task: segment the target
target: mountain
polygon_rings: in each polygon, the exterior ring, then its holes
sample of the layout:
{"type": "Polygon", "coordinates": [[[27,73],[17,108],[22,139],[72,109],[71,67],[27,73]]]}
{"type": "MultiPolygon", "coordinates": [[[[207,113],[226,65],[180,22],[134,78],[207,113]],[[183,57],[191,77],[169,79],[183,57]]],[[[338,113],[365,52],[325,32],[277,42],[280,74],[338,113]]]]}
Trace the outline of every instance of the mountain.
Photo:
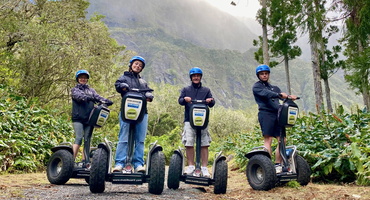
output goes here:
{"type": "MultiPolygon", "coordinates": [[[[185,86],[190,83],[188,72],[193,66],[203,68],[204,74],[202,81],[206,87],[210,87],[218,105],[231,108],[242,109],[255,105],[251,89],[257,78],[255,74],[255,68],[258,64],[254,59],[254,54],[256,50],[252,45],[252,41],[258,37],[255,32],[248,29],[256,26],[251,23],[249,26],[232,16],[215,8],[204,1],[198,0],[142,0],[138,1],[132,0],[115,1],[111,0],[91,0],[88,14],[98,13],[107,17],[103,20],[110,29],[111,36],[128,49],[136,52],[147,60],[147,66],[142,74],[148,82],[161,83],[167,83],[175,85],[185,86]]],[[[303,98],[298,104],[304,110],[315,110],[314,104],[315,100],[313,87],[312,72],[310,64],[298,59],[291,62],[291,71],[292,91],[303,98]]],[[[355,96],[353,91],[346,89],[348,87],[341,76],[336,75],[330,79],[334,103],[343,104],[348,107],[353,104],[358,103],[360,98],[351,98],[355,96]]],[[[285,74],[283,66],[278,66],[272,70],[271,79],[272,83],[279,86],[282,90],[286,92],[285,74]]]]}

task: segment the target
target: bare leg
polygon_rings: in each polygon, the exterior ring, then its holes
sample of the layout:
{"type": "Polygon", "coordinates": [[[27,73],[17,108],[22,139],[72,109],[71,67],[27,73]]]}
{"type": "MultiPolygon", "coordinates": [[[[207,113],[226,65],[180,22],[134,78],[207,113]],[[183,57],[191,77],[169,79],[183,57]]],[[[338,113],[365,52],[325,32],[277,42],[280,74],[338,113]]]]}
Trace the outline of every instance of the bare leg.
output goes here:
{"type": "Polygon", "coordinates": [[[194,165],[194,147],[188,146],[186,148],[186,153],[188,164],[189,165],[194,165]]]}
{"type": "Polygon", "coordinates": [[[273,138],[274,137],[268,136],[266,136],[265,134],[264,139],[264,147],[267,148],[268,151],[271,156],[272,154],[271,146],[273,138]]]}
{"type": "Polygon", "coordinates": [[[80,147],[80,145],[76,144],[74,144],[72,145],[73,153],[74,158],[76,158],[80,147]]]}
{"type": "Polygon", "coordinates": [[[201,147],[201,155],[202,163],[202,167],[207,167],[208,163],[208,146],[203,146],[205,147],[201,147]]]}

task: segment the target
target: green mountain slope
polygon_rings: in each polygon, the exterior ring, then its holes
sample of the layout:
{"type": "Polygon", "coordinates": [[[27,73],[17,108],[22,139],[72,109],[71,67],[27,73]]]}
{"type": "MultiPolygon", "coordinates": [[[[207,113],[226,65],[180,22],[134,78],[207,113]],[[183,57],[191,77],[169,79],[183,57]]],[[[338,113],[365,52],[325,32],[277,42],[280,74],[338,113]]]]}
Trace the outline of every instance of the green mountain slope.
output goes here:
{"type": "MultiPolygon", "coordinates": [[[[257,81],[254,70],[257,64],[253,57],[252,40],[257,36],[251,33],[247,27],[231,16],[216,9],[202,1],[190,0],[185,1],[173,0],[142,0],[138,1],[128,0],[117,2],[110,0],[92,0],[89,13],[97,12],[106,16],[104,20],[110,29],[112,36],[121,44],[127,45],[127,49],[135,51],[147,59],[147,67],[143,73],[144,78],[148,81],[156,83],[166,83],[174,85],[186,86],[190,83],[188,72],[191,67],[200,67],[204,70],[203,84],[210,87],[219,105],[231,108],[242,109],[255,105],[251,89],[252,85],[257,81]]],[[[303,97],[298,103],[302,110],[315,110],[312,75],[311,66],[306,62],[296,60],[291,63],[291,79],[294,93],[303,97]]],[[[347,90],[347,85],[339,75],[330,78],[334,103],[343,104],[348,107],[353,104],[361,102],[359,98],[355,96],[353,91],[347,90]]],[[[285,76],[283,66],[279,66],[272,70],[271,82],[277,85],[286,92],[285,76]]]]}

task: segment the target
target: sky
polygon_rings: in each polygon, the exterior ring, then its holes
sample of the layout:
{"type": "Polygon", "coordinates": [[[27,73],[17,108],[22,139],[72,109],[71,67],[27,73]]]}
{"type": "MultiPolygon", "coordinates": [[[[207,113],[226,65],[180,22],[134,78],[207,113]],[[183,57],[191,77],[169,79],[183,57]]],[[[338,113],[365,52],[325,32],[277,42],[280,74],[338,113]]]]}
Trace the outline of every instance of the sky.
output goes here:
{"type": "Polygon", "coordinates": [[[202,0],[207,2],[225,12],[227,12],[237,17],[246,17],[254,19],[258,10],[259,10],[261,6],[260,5],[259,0],[202,0]],[[231,5],[232,1],[236,3],[236,5],[235,6],[231,5]]]}

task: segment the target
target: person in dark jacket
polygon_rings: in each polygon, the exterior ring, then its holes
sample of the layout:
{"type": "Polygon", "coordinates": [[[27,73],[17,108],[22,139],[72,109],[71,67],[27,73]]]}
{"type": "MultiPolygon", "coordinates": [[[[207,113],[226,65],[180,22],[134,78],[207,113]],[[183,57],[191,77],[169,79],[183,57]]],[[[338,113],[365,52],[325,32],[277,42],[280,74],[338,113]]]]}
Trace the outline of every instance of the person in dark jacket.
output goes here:
{"type": "MultiPolygon", "coordinates": [[[[71,90],[72,104],[72,118],[73,126],[75,134],[75,141],[72,147],[73,151],[74,158],[76,158],[83,139],[85,145],[86,140],[91,132],[92,127],[88,124],[88,120],[91,112],[94,107],[94,103],[104,103],[107,105],[111,105],[114,103],[108,99],[102,97],[92,88],[87,84],[88,80],[91,76],[87,70],[77,70],[75,77],[78,84],[71,90]]],[[[85,159],[85,155],[83,153],[82,157],[83,161],[85,159]]]]}
{"type": "MultiPolygon", "coordinates": [[[[294,100],[298,97],[294,95],[288,95],[281,91],[279,87],[269,84],[270,70],[269,66],[265,65],[259,65],[256,69],[256,74],[259,80],[253,86],[253,94],[259,110],[258,114],[258,118],[264,139],[264,146],[272,156],[272,151],[271,147],[273,138],[276,138],[279,142],[280,138],[281,128],[278,123],[278,110],[280,105],[279,100],[284,99],[289,97],[294,100]]],[[[277,147],[275,153],[275,163],[277,172],[280,173],[282,159],[279,151],[279,147],[277,147]]]]}
{"type": "MultiPolygon", "coordinates": [[[[123,75],[115,82],[115,87],[117,92],[121,94],[122,98],[126,93],[126,92],[133,88],[138,89],[150,89],[146,81],[139,75],[145,67],[145,59],[139,56],[135,56],[130,59],[129,65],[129,71],[125,71],[123,75]]],[[[126,166],[126,160],[128,148],[128,142],[129,128],[130,124],[123,121],[120,112],[119,117],[120,126],[119,135],[119,140],[117,145],[115,161],[115,166],[113,170],[115,172],[132,173],[131,166],[126,166]]],[[[147,132],[148,122],[148,114],[146,109],[143,120],[140,123],[136,124],[134,140],[135,140],[135,147],[132,162],[135,172],[145,173],[144,162],[144,143],[147,132]]],[[[152,101],[154,97],[151,92],[145,92],[144,94],[148,102],[152,101]]]]}
{"type": "MultiPolygon", "coordinates": [[[[183,88],[178,99],[179,104],[185,106],[184,117],[184,129],[182,135],[182,141],[186,148],[186,154],[187,158],[188,166],[185,172],[187,174],[191,174],[195,171],[194,158],[194,143],[196,135],[196,131],[191,127],[189,120],[190,120],[189,111],[192,100],[205,100],[209,107],[213,107],[215,105],[215,101],[209,88],[202,86],[201,80],[203,73],[200,68],[194,67],[189,71],[189,75],[192,82],[191,85],[183,88]]],[[[207,167],[208,161],[208,148],[210,144],[211,140],[207,127],[201,131],[201,159],[202,157],[201,166],[201,172],[204,177],[210,177],[207,167]]]]}

